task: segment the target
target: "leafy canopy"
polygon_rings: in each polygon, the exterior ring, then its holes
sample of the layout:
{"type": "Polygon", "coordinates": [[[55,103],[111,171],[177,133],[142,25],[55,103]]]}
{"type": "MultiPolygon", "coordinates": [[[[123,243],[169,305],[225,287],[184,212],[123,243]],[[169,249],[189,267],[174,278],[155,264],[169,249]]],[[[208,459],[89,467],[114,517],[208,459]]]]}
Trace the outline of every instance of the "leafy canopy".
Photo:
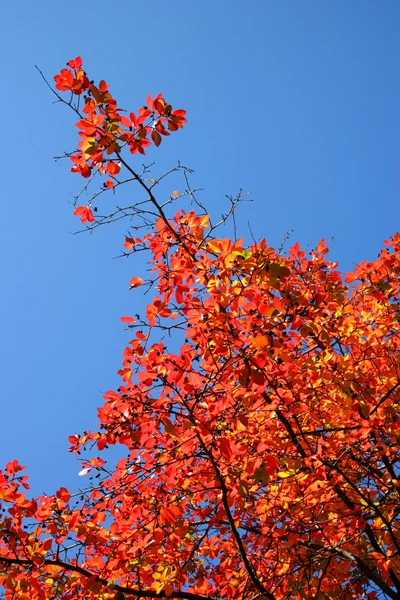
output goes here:
{"type": "Polygon", "coordinates": [[[75,494],[62,487],[54,495],[29,498],[24,468],[14,459],[0,475],[0,580],[6,600],[181,598],[196,600],[239,599],[245,600],[398,598],[400,594],[399,518],[400,508],[399,453],[400,343],[400,234],[393,236],[375,262],[363,262],[344,277],[327,257],[328,250],[323,239],[308,256],[296,243],[287,253],[276,251],[263,240],[246,245],[242,239],[217,237],[218,230],[189,189],[158,201],[154,191],[160,180],[148,179],[129,164],[129,154],[141,154],[186,123],[185,110],[174,110],[159,93],[135,113],[120,110],[105,81],[90,82],[78,57],[55,77],[57,97],[78,113],[79,145],[70,157],[73,171],[91,182],[107,178],[87,205],[77,205],[74,211],[88,230],[124,217],[136,219],[125,239],[125,254],[147,251],[150,277],[134,275],[129,286],[153,290],[143,317],[122,317],[132,337],[123,353],[120,388],[106,393],[99,414],[99,429],[70,436],[71,451],[85,454],[80,475],[90,477],[87,487],[75,494]],[[131,207],[97,215],[92,201],[126,183],[136,184],[137,199],[131,207]],[[121,457],[113,468],[105,462],[106,448],[119,445],[121,457]],[[192,199],[187,209],[170,210],[176,197],[192,199]],[[174,353],[167,345],[171,332],[181,345],[174,353]]]}

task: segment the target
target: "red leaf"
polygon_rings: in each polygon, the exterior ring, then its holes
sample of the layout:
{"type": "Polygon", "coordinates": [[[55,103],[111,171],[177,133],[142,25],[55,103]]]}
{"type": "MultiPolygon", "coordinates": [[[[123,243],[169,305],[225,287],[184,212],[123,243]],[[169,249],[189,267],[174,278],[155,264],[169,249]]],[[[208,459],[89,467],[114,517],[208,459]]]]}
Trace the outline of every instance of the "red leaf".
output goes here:
{"type": "Polygon", "coordinates": [[[155,130],[153,130],[151,134],[151,136],[155,145],[158,147],[161,143],[162,139],[161,135],[155,130]]]}
{"type": "Polygon", "coordinates": [[[232,455],[232,450],[231,445],[228,439],[224,438],[223,438],[219,441],[218,445],[221,455],[229,461],[232,455]]]}
{"type": "Polygon", "coordinates": [[[74,78],[72,72],[68,69],[62,69],[60,73],[55,76],[54,79],[56,83],[56,89],[63,91],[67,91],[72,89],[74,82],[74,78]]]}
{"type": "Polygon", "coordinates": [[[82,58],[79,56],[78,55],[75,59],[71,60],[67,63],[69,67],[76,70],[81,68],[82,64],[82,58]]]}
{"type": "Polygon", "coordinates": [[[146,98],[147,107],[151,109],[153,109],[154,108],[152,96],[149,93],[146,98]]]}
{"type": "Polygon", "coordinates": [[[83,224],[87,222],[87,221],[92,222],[94,221],[94,216],[89,206],[77,206],[74,211],[74,215],[82,217],[81,218],[82,225],[83,224]]]}
{"type": "Polygon", "coordinates": [[[12,474],[23,470],[26,468],[23,466],[19,465],[18,461],[15,458],[14,460],[7,463],[5,468],[7,473],[10,474],[12,474]]]}
{"type": "Polygon", "coordinates": [[[277,461],[275,457],[267,454],[263,458],[265,465],[265,470],[267,475],[270,475],[274,473],[276,469],[277,465],[277,461]]]}
{"type": "Polygon", "coordinates": [[[109,86],[108,85],[104,80],[101,80],[98,87],[99,91],[103,93],[106,92],[109,86]]]}
{"type": "Polygon", "coordinates": [[[177,520],[182,514],[182,509],[174,504],[169,506],[163,506],[160,511],[160,516],[162,521],[167,524],[176,524],[177,520]]]}
{"type": "Polygon", "coordinates": [[[106,168],[109,174],[113,176],[117,175],[120,172],[121,168],[121,163],[113,161],[108,161],[107,166],[106,168]]]}
{"type": "Polygon", "coordinates": [[[143,279],[139,277],[134,277],[130,279],[129,284],[130,282],[130,287],[133,288],[140,286],[143,282],[143,279]]]}
{"type": "Polygon", "coordinates": [[[64,502],[68,502],[70,500],[71,496],[71,495],[65,487],[61,487],[56,493],[56,497],[64,501],[64,502]]]}
{"type": "Polygon", "coordinates": [[[132,123],[130,119],[124,115],[119,116],[120,122],[124,127],[132,127],[132,123]]]}

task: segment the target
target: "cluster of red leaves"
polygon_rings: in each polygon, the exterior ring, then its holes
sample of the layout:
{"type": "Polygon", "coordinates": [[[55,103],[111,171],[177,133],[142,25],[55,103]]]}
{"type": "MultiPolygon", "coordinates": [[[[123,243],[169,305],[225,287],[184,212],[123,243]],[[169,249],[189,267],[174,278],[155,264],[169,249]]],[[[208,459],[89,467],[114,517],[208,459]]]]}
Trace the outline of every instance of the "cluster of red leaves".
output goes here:
{"type": "MultiPolygon", "coordinates": [[[[126,238],[126,245],[147,247],[157,289],[140,326],[136,316],[121,318],[134,333],[124,352],[120,388],[105,394],[97,431],[71,436],[71,451],[92,450],[96,455],[83,461],[81,475],[98,475],[76,499],[63,487],[54,495],[29,501],[20,489],[27,486],[17,462],[9,463],[0,478],[0,498],[4,511],[0,521],[0,580],[7,600],[89,599],[156,598],[272,600],[398,598],[400,593],[400,446],[400,234],[396,235],[373,263],[364,262],[344,278],[327,258],[324,240],[307,256],[296,243],[284,256],[262,241],[246,247],[242,240],[218,239],[209,234],[207,216],[179,211],[173,219],[160,218],[143,238],[126,238]],[[117,445],[124,454],[112,471],[96,454],[117,445]],[[165,333],[175,327],[182,335],[180,350],[173,352],[164,345],[165,333]]],[[[141,277],[131,279],[132,288],[142,285],[141,277]]]]}
{"type": "MultiPolygon", "coordinates": [[[[112,176],[103,184],[109,188],[114,188],[114,179],[120,172],[122,163],[121,152],[127,146],[132,154],[145,154],[145,149],[153,143],[157,146],[161,145],[162,138],[183,127],[186,122],[186,111],[181,109],[174,110],[165,100],[161,94],[154,96],[148,95],[144,106],[140,107],[136,115],[133,111],[126,115],[124,110],[118,107],[116,101],[109,92],[107,83],[102,79],[97,86],[89,80],[82,66],[81,56],[67,63],[67,67],[54,77],[56,89],[62,92],[71,92],[74,96],[84,94],[84,105],[79,113],[80,118],[76,124],[81,139],[76,152],[70,156],[74,165],[70,170],[88,179],[96,172],[112,176]]],[[[73,214],[80,216],[83,224],[94,221],[94,216],[89,206],[78,206],[73,214]]]]}
{"type": "MultiPolygon", "coordinates": [[[[148,333],[137,331],[124,352],[121,388],[106,393],[104,405],[99,410],[100,430],[70,437],[74,452],[93,442],[99,451],[117,443],[128,450],[111,476],[105,476],[84,494],[84,501],[76,508],[63,488],[55,496],[29,501],[20,490],[19,467],[8,466],[1,480],[0,498],[11,507],[2,520],[0,555],[7,560],[1,580],[9,598],[111,598],[116,594],[106,586],[111,582],[139,597],[252,598],[258,593],[266,598],[361,598],[371,584],[393,599],[398,595],[400,484],[398,480],[400,379],[400,235],[392,239],[393,251],[384,250],[374,263],[362,263],[346,280],[357,284],[349,290],[333,263],[325,261],[323,242],[308,259],[296,244],[284,258],[262,242],[248,248],[224,238],[205,241],[206,217],[180,213],[169,223],[186,244],[171,249],[169,230],[159,221],[156,231],[146,236],[158,282],[158,294],[147,307],[147,322],[153,329],[164,322],[185,321],[185,340],[177,354],[169,352],[162,341],[150,341],[148,333]],[[71,538],[79,552],[79,562],[67,556],[71,538]],[[28,533],[22,526],[27,518],[34,523],[28,533]]],[[[83,471],[101,470],[103,462],[95,458],[85,463],[83,471]]],[[[136,319],[124,317],[133,326],[136,319]]]]}

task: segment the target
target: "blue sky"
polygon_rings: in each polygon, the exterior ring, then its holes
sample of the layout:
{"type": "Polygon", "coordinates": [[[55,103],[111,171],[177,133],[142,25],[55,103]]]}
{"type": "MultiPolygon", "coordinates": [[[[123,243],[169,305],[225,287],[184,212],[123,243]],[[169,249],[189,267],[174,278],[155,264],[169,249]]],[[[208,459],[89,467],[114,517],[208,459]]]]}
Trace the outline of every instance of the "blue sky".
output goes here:
{"type": "Polygon", "coordinates": [[[236,194],[239,188],[251,192],[254,203],[244,205],[238,215],[240,230],[248,237],[248,221],[255,235],[278,247],[286,231],[294,229],[291,239],[311,248],[323,237],[331,239],[332,257],[346,271],[357,261],[375,258],[384,240],[400,228],[398,207],[399,185],[400,84],[398,62],[400,54],[400,5],[397,0],[307,1],[235,0],[228,2],[181,0],[142,2],[127,0],[112,3],[100,0],[94,4],[23,0],[4,4],[0,28],[2,51],[2,218],[0,222],[3,292],[1,296],[2,338],[2,400],[0,426],[0,465],[14,458],[27,465],[34,492],[51,492],[61,485],[74,489],[83,482],[77,476],[79,466],[68,452],[67,435],[96,426],[96,409],[105,390],[118,386],[122,351],[130,337],[119,320],[120,315],[133,314],[144,305],[139,293],[128,292],[128,278],[141,273],[138,261],[112,260],[122,248],[125,226],[101,230],[92,235],[71,236],[77,225],[70,203],[82,182],[51,158],[75,147],[76,137],[73,114],[56,104],[33,66],[37,64],[49,78],[79,53],[91,78],[105,78],[122,107],[134,110],[143,104],[146,94],[161,91],[174,106],[187,109],[189,122],[183,131],[170,137],[148,160],[156,160],[155,173],[161,173],[179,160],[196,170],[191,184],[204,188],[201,199],[216,215],[226,208],[225,194],[236,194]]]}

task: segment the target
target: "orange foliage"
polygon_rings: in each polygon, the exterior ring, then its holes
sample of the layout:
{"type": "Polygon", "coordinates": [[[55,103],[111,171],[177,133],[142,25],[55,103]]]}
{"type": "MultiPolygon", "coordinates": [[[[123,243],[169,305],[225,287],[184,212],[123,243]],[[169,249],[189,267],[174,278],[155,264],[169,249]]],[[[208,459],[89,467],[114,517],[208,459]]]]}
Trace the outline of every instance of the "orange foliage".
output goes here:
{"type": "MultiPolygon", "coordinates": [[[[344,278],[335,264],[326,260],[327,248],[323,240],[308,257],[296,243],[287,254],[279,254],[263,240],[247,247],[242,240],[218,239],[209,228],[209,216],[181,210],[169,220],[144,183],[159,217],[144,238],[125,237],[126,249],[147,248],[156,290],[143,318],[123,317],[133,336],[124,352],[120,388],[106,393],[99,414],[99,430],[69,437],[72,451],[79,455],[84,446],[94,456],[82,462],[81,476],[97,474],[83,493],[75,497],[63,487],[53,496],[28,500],[22,488],[28,487],[18,462],[9,463],[0,477],[0,499],[4,511],[0,519],[0,579],[7,600],[84,598],[92,600],[169,597],[197,600],[228,599],[252,600],[398,598],[400,594],[399,478],[400,336],[400,235],[393,236],[374,263],[364,262],[344,278]],[[121,446],[122,457],[112,470],[96,454],[113,445],[121,446]],[[182,335],[180,350],[174,353],[165,346],[163,335],[175,326],[182,335]]],[[[103,81],[97,88],[88,83],[77,58],[56,77],[56,89],[80,94],[85,85],[87,123],[81,123],[82,174],[104,163],[107,174],[117,176],[123,144],[133,152],[142,152],[150,131],[143,120],[157,118],[155,131],[162,134],[183,126],[185,111],[174,111],[159,94],[137,113],[122,118],[103,81]]],[[[90,222],[93,215],[88,207],[79,207],[74,212],[90,222]]],[[[131,288],[143,284],[141,277],[132,277],[131,288]]]]}

